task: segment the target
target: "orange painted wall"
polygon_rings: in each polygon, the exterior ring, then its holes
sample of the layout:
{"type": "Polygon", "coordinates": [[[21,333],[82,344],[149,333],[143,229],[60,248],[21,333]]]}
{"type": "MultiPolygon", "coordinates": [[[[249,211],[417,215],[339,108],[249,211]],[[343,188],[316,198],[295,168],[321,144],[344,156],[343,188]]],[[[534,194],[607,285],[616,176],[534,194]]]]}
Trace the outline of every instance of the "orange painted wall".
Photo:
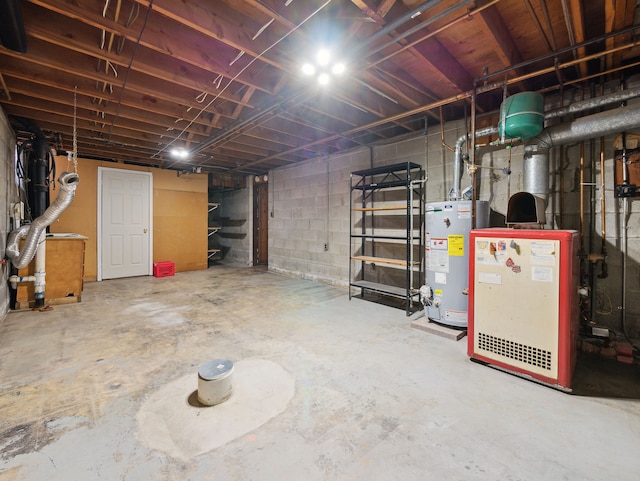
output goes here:
{"type": "MultiPolygon", "coordinates": [[[[87,237],[86,246],[84,279],[90,282],[97,279],[97,217],[98,167],[116,168],[147,172],[151,172],[153,177],[153,261],[174,261],[176,272],[206,269],[208,244],[207,215],[208,189],[206,174],[195,174],[178,176],[176,171],[166,170],[84,159],[78,159],[78,172],[80,179],[74,200],[68,208],[50,228],[51,233],[78,233],[87,237]]],[[[57,175],[72,168],[65,156],[56,156],[57,175]]],[[[58,189],[50,191],[52,201],[58,194],[58,189]]]]}

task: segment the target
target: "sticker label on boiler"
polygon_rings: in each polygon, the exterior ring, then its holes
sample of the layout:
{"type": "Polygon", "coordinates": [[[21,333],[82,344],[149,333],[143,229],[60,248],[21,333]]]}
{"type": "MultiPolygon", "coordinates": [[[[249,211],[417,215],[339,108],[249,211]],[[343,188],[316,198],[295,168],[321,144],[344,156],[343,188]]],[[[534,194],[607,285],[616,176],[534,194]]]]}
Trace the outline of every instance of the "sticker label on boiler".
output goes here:
{"type": "Polygon", "coordinates": [[[532,281],[545,282],[553,282],[553,269],[549,267],[532,266],[531,271],[532,281]]]}
{"type": "Polygon", "coordinates": [[[478,272],[478,282],[480,283],[500,285],[502,284],[502,278],[501,274],[484,272],[478,272]]]}

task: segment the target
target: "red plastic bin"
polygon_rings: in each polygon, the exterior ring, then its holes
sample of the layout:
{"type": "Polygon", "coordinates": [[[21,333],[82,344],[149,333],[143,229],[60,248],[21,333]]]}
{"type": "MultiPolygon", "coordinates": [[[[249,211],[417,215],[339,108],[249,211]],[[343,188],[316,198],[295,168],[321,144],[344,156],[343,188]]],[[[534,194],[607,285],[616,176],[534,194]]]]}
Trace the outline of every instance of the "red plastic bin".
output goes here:
{"type": "Polygon", "coordinates": [[[174,276],[175,272],[175,266],[173,262],[167,261],[163,261],[161,262],[154,262],[153,267],[153,275],[158,278],[163,277],[174,276]]]}

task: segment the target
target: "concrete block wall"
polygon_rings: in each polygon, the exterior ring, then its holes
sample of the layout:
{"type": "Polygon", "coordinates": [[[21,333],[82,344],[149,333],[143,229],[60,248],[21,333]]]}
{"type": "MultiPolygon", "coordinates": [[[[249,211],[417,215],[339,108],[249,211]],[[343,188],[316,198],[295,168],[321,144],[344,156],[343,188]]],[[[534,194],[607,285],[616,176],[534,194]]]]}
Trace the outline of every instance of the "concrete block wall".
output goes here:
{"type": "MultiPolygon", "coordinates": [[[[412,135],[398,138],[388,143],[324,158],[316,158],[300,164],[275,170],[270,173],[270,184],[269,265],[272,270],[342,286],[348,285],[349,199],[349,175],[352,171],[407,161],[420,163],[427,171],[426,202],[446,200],[453,185],[453,152],[442,145],[440,128],[431,128],[427,135],[412,135]]],[[[595,311],[591,321],[621,333],[623,298],[622,294],[623,236],[626,227],[628,243],[625,310],[627,331],[633,338],[640,338],[640,201],[630,200],[628,223],[624,222],[623,201],[614,197],[614,135],[605,137],[605,191],[600,190],[599,139],[585,142],[585,186],[584,253],[600,253],[602,244],[601,197],[605,197],[606,239],[608,274],[606,278],[597,278],[601,265],[593,266],[596,277],[594,289],[595,311]]],[[[504,226],[509,196],[523,190],[523,145],[517,145],[509,150],[502,148],[483,148],[476,153],[476,163],[478,167],[477,199],[488,201],[492,212],[492,226],[504,226]]],[[[573,144],[551,150],[549,175],[550,197],[546,212],[547,222],[546,229],[580,229],[580,144],[573,144]]],[[[444,124],[444,140],[451,148],[466,131],[464,120],[444,124]]],[[[566,105],[583,97],[580,91],[568,91],[561,104],[566,105]]],[[[463,168],[462,189],[471,185],[471,176],[463,168]]],[[[546,99],[547,110],[559,106],[560,98],[546,99]]],[[[585,270],[588,274],[590,265],[587,261],[585,270]]]]}
{"type": "Polygon", "coordinates": [[[215,236],[221,250],[225,261],[247,265],[252,265],[252,193],[251,182],[248,181],[248,188],[220,193],[210,199],[213,202],[219,202],[220,204],[215,213],[216,221],[223,228],[215,236]],[[224,237],[226,233],[235,237],[224,237]]]}
{"type": "MultiPolygon", "coordinates": [[[[15,183],[15,153],[16,143],[15,136],[1,107],[0,108],[0,210],[2,214],[0,217],[0,251],[4,257],[6,246],[6,240],[11,228],[10,213],[11,204],[15,203],[18,199],[17,187],[15,183]]],[[[3,268],[0,280],[0,322],[5,318],[9,308],[9,295],[8,282],[9,268],[3,268]]]]}
{"type": "Polygon", "coordinates": [[[269,269],[287,274],[340,286],[348,285],[349,251],[349,211],[350,172],[368,168],[371,164],[369,148],[333,156],[321,157],[270,172],[269,225],[269,269]]]}

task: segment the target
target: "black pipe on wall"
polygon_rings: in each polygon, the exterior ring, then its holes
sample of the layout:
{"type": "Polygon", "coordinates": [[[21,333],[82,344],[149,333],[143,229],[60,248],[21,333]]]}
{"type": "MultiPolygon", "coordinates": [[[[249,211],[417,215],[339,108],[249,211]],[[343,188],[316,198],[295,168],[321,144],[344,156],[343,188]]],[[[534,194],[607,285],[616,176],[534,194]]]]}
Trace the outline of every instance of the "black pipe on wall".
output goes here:
{"type": "Polygon", "coordinates": [[[8,49],[22,53],[26,53],[27,49],[26,35],[24,25],[20,4],[20,0],[0,0],[0,12],[3,12],[0,16],[0,39],[3,45],[8,49]]]}
{"type": "Polygon", "coordinates": [[[30,174],[33,199],[32,202],[32,213],[34,218],[41,216],[47,208],[47,200],[49,187],[47,178],[49,146],[44,138],[39,137],[34,142],[33,146],[34,150],[30,165],[31,174],[30,174]]]}

